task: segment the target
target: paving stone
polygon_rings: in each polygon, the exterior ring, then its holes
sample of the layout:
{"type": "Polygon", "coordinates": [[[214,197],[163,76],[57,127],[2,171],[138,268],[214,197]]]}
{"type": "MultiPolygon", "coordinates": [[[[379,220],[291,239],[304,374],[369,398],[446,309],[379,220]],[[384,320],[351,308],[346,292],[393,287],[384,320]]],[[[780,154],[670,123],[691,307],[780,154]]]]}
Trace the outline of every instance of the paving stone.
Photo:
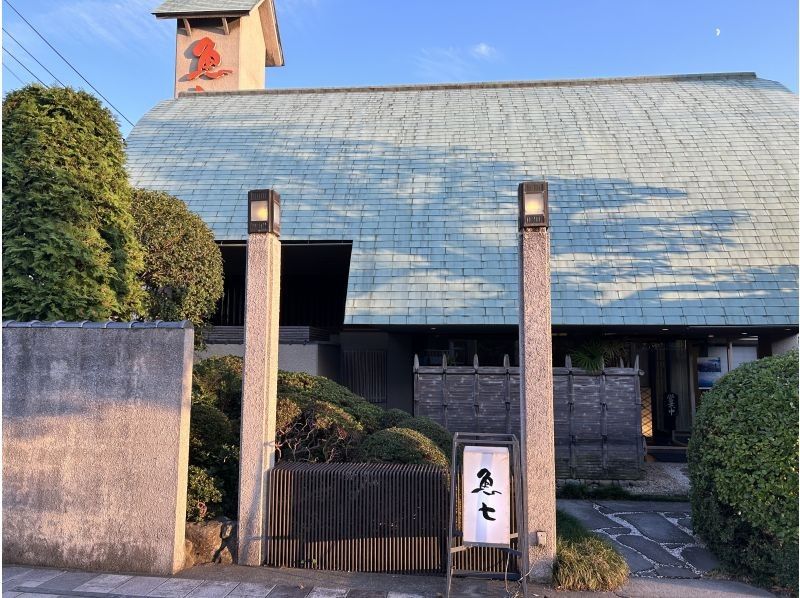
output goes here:
{"type": "Polygon", "coordinates": [[[239,582],[209,581],[205,581],[199,586],[187,595],[188,598],[223,598],[229,595],[231,591],[235,589],[239,582]]]}
{"type": "Polygon", "coordinates": [[[388,592],[387,598],[426,598],[422,595],[418,594],[411,594],[395,592],[388,592]]]}
{"type": "Polygon", "coordinates": [[[160,598],[183,598],[203,583],[203,580],[173,578],[166,581],[152,590],[146,595],[160,598]]]}
{"type": "Polygon", "coordinates": [[[610,528],[603,528],[602,533],[610,536],[614,536],[624,534],[629,534],[631,529],[624,527],[612,527],[610,528]]]}
{"type": "Polygon", "coordinates": [[[272,584],[265,584],[246,582],[241,582],[228,594],[228,598],[237,597],[262,598],[266,597],[271,592],[275,586],[272,584]]]}
{"type": "Polygon", "coordinates": [[[678,511],[690,513],[691,510],[688,502],[652,501],[609,500],[597,500],[597,504],[606,508],[612,513],[631,513],[654,512],[671,512],[678,511]]]}
{"type": "Polygon", "coordinates": [[[269,594],[269,598],[305,598],[310,592],[312,588],[301,588],[298,586],[276,585],[269,594]]]}
{"type": "Polygon", "coordinates": [[[75,592],[110,593],[118,587],[132,578],[130,575],[105,574],[101,574],[89,581],[75,588],[75,592]]]}
{"type": "Polygon", "coordinates": [[[347,593],[347,598],[387,598],[387,592],[383,591],[370,590],[352,589],[347,593]]]}
{"type": "Polygon", "coordinates": [[[693,530],[692,523],[692,519],[689,517],[684,517],[686,518],[682,518],[678,519],[677,523],[683,527],[689,530],[693,530]]]}
{"type": "Polygon", "coordinates": [[[670,565],[679,566],[683,563],[678,559],[662,548],[659,544],[641,536],[629,535],[625,535],[616,537],[616,541],[629,547],[639,552],[652,561],[662,565],[670,565]]]}
{"type": "Polygon", "coordinates": [[[595,510],[591,501],[581,500],[560,500],[556,502],[558,509],[577,519],[586,527],[593,530],[614,527],[618,527],[618,524],[595,510]]]}
{"type": "Polygon", "coordinates": [[[22,593],[18,592],[13,592],[9,591],[7,592],[3,592],[2,594],[2,598],[16,598],[22,593]]]}
{"type": "Polygon", "coordinates": [[[678,528],[662,516],[656,513],[634,513],[630,514],[620,515],[621,518],[635,526],[643,535],[655,541],[665,543],[692,543],[694,539],[678,528]]]}
{"type": "Polygon", "coordinates": [[[16,598],[61,598],[59,594],[37,593],[19,593],[16,598]]]}
{"type": "Polygon", "coordinates": [[[699,575],[687,568],[679,567],[666,566],[662,567],[658,567],[654,570],[659,577],[686,579],[695,579],[700,577],[699,575]]]}
{"type": "Polygon", "coordinates": [[[151,591],[167,581],[169,578],[162,577],[141,576],[135,577],[117,588],[114,593],[116,594],[134,596],[146,596],[151,591]]]}
{"type": "Polygon", "coordinates": [[[690,546],[681,551],[681,557],[697,570],[705,572],[717,568],[720,564],[716,556],[707,549],[699,546],[690,546]]]}
{"type": "Polygon", "coordinates": [[[34,570],[26,567],[12,566],[4,566],[2,569],[2,581],[5,582],[21,576],[34,570]]]}
{"type": "Polygon", "coordinates": [[[320,587],[316,587],[308,594],[308,598],[344,598],[347,594],[347,589],[329,588],[320,587]]]}
{"type": "Polygon", "coordinates": [[[22,575],[11,580],[11,586],[19,588],[31,588],[36,587],[47,581],[64,573],[62,570],[50,569],[31,569],[30,571],[22,575]]]}
{"type": "Polygon", "coordinates": [[[50,591],[56,593],[63,591],[69,592],[89,581],[97,577],[98,573],[88,572],[66,572],[62,574],[44,582],[37,587],[37,591],[50,591]]]}
{"type": "Polygon", "coordinates": [[[616,541],[612,540],[614,547],[623,557],[632,573],[636,573],[652,569],[654,568],[654,564],[632,549],[630,547],[616,541]]]}

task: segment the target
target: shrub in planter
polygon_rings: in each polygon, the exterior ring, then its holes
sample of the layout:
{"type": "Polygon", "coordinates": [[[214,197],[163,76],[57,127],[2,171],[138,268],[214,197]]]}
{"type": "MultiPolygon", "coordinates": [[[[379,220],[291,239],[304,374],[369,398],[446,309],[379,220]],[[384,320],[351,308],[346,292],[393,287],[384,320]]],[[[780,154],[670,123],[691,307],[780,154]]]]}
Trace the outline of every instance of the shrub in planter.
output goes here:
{"type": "Polygon", "coordinates": [[[444,468],[448,467],[448,460],[439,447],[432,441],[419,432],[410,429],[394,427],[378,431],[367,437],[361,445],[358,452],[358,460],[365,462],[379,462],[417,464],[432,464],[444,468]]]}
{"type": "Polygon", "coordinates": [[[219,486],[219,482],[200,467],[193,465],[189,465],[188,474],[187,503],[187,521],[200,521],[216,516],[215,508],[222,502],[222,493],[219,486]]]}
{"type": "Polygon", "coordinates": [[[739,367],[724,376],[704,397],[697,414],[688,450],[689,469],[692,485],[690,494],[695,530],[730,569],[741,572],[757,581],[797,588],[798,536],[798,434],[798,352],[794,351],[781,356],[765,358],[739,367]]]}

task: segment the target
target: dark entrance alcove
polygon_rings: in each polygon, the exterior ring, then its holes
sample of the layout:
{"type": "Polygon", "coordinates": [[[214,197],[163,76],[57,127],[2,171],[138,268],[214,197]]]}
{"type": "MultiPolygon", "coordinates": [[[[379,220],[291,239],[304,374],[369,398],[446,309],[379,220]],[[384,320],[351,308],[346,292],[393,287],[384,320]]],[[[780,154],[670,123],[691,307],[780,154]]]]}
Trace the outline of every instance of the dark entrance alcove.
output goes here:
{"type": "MultiPolygon", "coordinates": [[[[336,331],[343,325],[352,242],[304,242],[282,241],[280,326],[309,326],[336,331]]],[[[246,246],[242,243],[220,245],[223,260],[225,280],[223,295],[211,324],[217,326],[244,326],[246,262],[246,246]]]]}

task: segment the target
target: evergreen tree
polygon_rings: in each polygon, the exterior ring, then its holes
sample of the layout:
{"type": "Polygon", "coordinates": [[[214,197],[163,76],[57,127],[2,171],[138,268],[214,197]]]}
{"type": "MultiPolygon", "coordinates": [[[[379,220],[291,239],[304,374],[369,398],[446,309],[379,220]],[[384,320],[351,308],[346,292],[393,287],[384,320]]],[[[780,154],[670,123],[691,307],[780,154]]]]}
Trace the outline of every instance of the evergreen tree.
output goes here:
{"type": "Polygon", "coordinates": [[[134,233],[134,225],[130,210],[131,193],[124,165],[124,142],[114,117],[91,94],[67,88],[48,88],[32,85],[7,94],[2,109],[3,220],[3,317],[19,320],[81,320],[130,319],[140,310],[141,286],[137,278],[142,266],[142,254],[134,233]]]}
{"type": "Polygon", "coordinates": [[[188,319],[199,329],[214,310],[223,293],[223,270],[221,253],[211,230],[199,216],[189,211],[182,200],[163,192],[135,188],[133,193],[132,210],[135,222],[135,233],[144,251],[144,270],[140,277],[146,291],[145,304],[145,314],[148,319],[177,320],[188,319]]]}

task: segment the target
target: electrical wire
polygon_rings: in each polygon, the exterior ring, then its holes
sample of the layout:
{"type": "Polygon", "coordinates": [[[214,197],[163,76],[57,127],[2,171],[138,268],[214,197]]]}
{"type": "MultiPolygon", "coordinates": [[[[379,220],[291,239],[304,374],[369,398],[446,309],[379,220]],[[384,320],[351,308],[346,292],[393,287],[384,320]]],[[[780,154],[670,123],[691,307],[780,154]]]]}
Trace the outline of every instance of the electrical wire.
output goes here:
{"type": "Polygon", "coordinates": [[[23,86],[26,85],[25,81],[16,74],[7,64],[3,63],[3,68],[4,68],[15,78],[20,82],[23,86]]]}
{"type": "Polygon", "coordinates": [[[93,90],[118,114],[130,125],[134,127],[134,123],[129,119],[113,104],[93,85],[85,78],[82,73],[68,61],[42,34],[17,10],[9,0],[3,0],[53,51],[93,90]]]}
{"type": "Polygon", "coordinates": [[[32,76],[41,84],[46,87],[48,87],[38,76],[29,69],[12,53],[6,48],[2,48],[8,55],[32,76]]]}
{"type": "Polygon", "coordinates": [[[5,27],[2,27],[2,31],[10,38],[25,52],[42,68],[60,85],[63,87],[65,87],[64,83],[59,80],[51,71],[34,56],[31,52],[27,50],[24,45],[15,38],[13,36],[5,27]]]}

